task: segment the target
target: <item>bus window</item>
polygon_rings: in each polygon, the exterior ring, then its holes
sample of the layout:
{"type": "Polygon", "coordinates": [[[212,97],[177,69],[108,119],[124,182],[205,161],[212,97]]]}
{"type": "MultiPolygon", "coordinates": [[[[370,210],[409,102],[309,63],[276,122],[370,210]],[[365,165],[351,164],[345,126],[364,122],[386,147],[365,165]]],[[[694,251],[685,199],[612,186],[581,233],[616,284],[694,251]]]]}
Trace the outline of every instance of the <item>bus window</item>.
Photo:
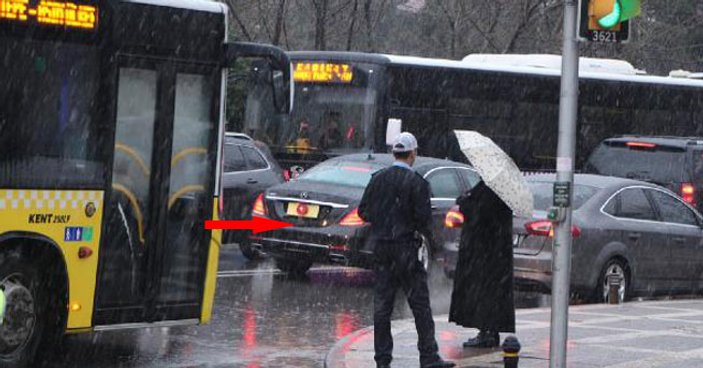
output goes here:
{"type": "Polygon", "coordinates": [[[213,85],[211,77],[207,75],[178,73],[176,77],[175,109],[168,208],[167,239],[165,243],[164,262],[161,279],[160,302],[197,302],[201,285],[202,268],[201,262],[207,251],[203,238],[207,234],[203,229],[201,219],[204,213],[212,213],[212,185],[215,177],[209,149],[211,141],[218,132],[212,115],[213,85]]]}
{"type": "Polygon", "coordinates": [[[150,188],[152,172],[152,154],[154,143],[154,130],[156,118],[157,84],[157,73],[153,70],[130,68],[122,68],[119,72],[119,81],[112,181],[112,192],[106,210],[106,236],[101,251],[101,257],[105,260],[101,266],[98,308],[107,308],[122,305],[136,305],[142,300],[144,283],[147,272],[145,262],[149,230],[148,226],[151,218],[150,188]]]}
{"type": "Polygon", "coordinates": [[[268,79],[261,76],[266,71],[258,67],[252,69],[250,80],[251,85],[246,100],[246,109],[242,130],[256,139],[267,143],[278,158],[287,153],[305,154],[310,153],[320,153],[335,155],[355,152],[372,147],[373,141],[373,127],[378,107],[376,84],[376,74],[372,73],[376,68],[370,64],[356,63],[353,67],[353,79],[343,83],[338,81],[299,81],[295,87],[295,99],[291,117],[276,114],[272,106],[272,95],[268,79]]]}
{"type": "Polygon", "coordinates": [[[0,154],[0,186],[50,187],[57,184],[65,184],[72,187],[100,186],[104,181],[103,165],[98,160],[100,147],[97,143],[99,126],[95,118],[94,99],[98,92],[98,72],[97,49],[86,45],[75,45],[23,40],[5,39],[0,50],[0,65],[3,71],[0,75],[0,154]]]}

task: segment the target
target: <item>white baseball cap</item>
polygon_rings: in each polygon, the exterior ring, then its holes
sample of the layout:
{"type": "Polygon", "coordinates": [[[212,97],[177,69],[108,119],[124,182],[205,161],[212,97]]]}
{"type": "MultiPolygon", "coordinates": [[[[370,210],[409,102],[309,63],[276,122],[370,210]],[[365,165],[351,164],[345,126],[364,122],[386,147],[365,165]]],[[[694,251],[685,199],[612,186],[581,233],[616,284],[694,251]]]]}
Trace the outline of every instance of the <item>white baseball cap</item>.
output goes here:
{"type": "Polygon", "coordinates": [[[394,139],[392,147],[392,152],[409,152],[414,150],[418,148],[417,140],[412,133],[406,132],[402,132],[394,139]]]}

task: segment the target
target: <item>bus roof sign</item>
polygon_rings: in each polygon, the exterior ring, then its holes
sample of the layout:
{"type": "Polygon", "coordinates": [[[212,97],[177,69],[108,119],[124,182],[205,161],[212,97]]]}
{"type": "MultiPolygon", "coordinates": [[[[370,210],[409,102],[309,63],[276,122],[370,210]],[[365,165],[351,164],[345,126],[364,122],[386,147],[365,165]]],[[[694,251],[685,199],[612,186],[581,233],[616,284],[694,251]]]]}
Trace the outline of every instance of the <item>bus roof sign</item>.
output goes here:
{"type": "Polygon", "coordinates": [[[0,0],[0,22],[5,22],[19,24],[46,26],[55,26],[76,29],[95,31],[98,24],[98,7],[93,4],[76,3],[71,1],[45,0],[41,0],[33,6],[28,0],[0,0]]]}
{"type": "Polygon", "coordinates": [[[294,68],[294,81],[304,83],[340,83],[347,84],[352,82],[353,78],[353,73],[351,65],[347,64],[320,62],[296,62],[294,68]]]}

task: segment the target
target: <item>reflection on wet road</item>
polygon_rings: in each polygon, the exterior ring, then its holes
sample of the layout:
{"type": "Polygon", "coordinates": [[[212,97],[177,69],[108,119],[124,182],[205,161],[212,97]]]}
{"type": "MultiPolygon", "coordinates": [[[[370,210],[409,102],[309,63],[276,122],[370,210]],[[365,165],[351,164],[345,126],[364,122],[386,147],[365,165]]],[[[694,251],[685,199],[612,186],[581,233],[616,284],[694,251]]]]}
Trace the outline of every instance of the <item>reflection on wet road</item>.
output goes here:
{"type": "MultiPolygon", "coordinates": [[[[320,367],[327,351],[338,339],[359,328],[372,324],[372,273],[363,270],[339,267],[320,267],[312,269],[304,280],[289,279],[275,270],[272,261],[246,262],[236,247],[227,246],[222,255],[212,322],[206,326],[143,329],[68,336],[63,353],[49,367],[236,367],[253,368],[286,367],[320,367]]],[[[435,314],[447,314],[452,286],[437,267],[430,277],[433,310],[435,314]]],[[[412,317],[407,304],[399,296],[394,318],[412,317]]],[[[522,308],[544,303],[543,299],[521,299],[522,308]]]]}

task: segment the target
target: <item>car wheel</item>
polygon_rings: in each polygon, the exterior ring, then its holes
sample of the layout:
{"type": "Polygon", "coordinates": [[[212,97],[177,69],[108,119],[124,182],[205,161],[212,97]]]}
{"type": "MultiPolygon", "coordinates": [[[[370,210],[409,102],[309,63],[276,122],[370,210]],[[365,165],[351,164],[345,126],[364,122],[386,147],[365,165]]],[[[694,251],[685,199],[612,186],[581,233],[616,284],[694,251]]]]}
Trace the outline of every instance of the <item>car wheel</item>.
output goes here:
{"type": "Polygon", "coordinates": [[[621,281],[618,291],[620,301],[625,301],[629,297],[628,293],[631,281],[630,278],[627,265],[623,260],[615,258],[607,262],[601,271],[596,292],[595,298],[597,302],[609,302],[609,292],[608,277],[618,277],[621,281]]]}
{"type": "Polygon", "coordinates": [[[0,326],[0,366],[24,367],[33,366],[38,349],[43,350],[45,354],[50,352],[49,345],[58,346],[63,335],[60,327],[65,327],[65,323],[52,323],[52,321],[65,321],[67,310],[56,305],[52,305],[51,300],[56,299],[57,303],[62,298],[52,298],[51,292],[61,288],[56,285],[47,284],[37,268],[24,261],[19,251],[11,250],[0,254],[0,286],[5,294],[6,304],[6,309],[3,322],[0,326]]]}
{"type": "Polygon", "coordinates": [[[297,261],[285,259],[277,258],[275,262],[277,268],[287,274],[291,276],[297,276],[295,277],[303,276],[309,270],[312,265],[312,262],[306,261],[297,261]]]}
{"type": "Polygon", "coordinates": [[[239,243],[239,247],[241,252],[243,256],[249,260],[258,260],[262,258],[262,254],[257,250],[253,248],[250,241],[248,240],[244,240],[239,243]]]}

